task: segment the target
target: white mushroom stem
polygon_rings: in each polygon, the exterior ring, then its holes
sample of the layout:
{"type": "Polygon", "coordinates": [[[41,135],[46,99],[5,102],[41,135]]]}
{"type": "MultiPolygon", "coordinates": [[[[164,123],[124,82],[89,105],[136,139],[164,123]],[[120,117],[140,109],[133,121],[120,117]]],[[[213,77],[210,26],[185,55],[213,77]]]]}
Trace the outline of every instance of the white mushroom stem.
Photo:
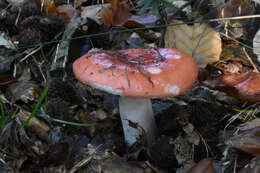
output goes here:
{"type": "Polygon", "coordinates": [[[148,146],[150,146],[155,139],[155,138],[157,134],[157,129],[154,117],[153,112],[151,101],[151,99],[144,99],[125,97],[121,96],[119,100],[119,104],[120,114],[121,119],[124,132],[125,140],[128,146],[130,146],[135,143],[139,138],[140,140],[140,136],[143,135],[143,129],[145,132],[145,136],[147,140],[148,146]],[[138,124],[137,128],[130,126],[129,125],[129,121],[138,124]]]}

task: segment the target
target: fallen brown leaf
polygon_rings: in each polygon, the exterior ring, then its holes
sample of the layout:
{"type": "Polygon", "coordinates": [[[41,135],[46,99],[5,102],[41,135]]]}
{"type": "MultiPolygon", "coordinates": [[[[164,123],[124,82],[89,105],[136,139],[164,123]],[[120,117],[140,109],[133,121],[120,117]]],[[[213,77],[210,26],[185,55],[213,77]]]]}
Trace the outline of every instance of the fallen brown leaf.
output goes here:
{"type": "Polygon", "coordinates": [[[108,0],[104,1],[107,2],[111,3],[111,7],[109,8],[104,8],[100,11],[100,15],[102,18],[105,24],[110,25],[121,25],[127,21],[131,16],[131,14],[128,7],[126,3],[122,2],[119,1],[121,0],[108,0]]]}
{"type": "Polygon", "coordinates": [[[213,166],[213,163],[211,158],[206,158],[202,160],[191,168],[187,173],[214,173],[216,172],[213,166]]]}
{"type": "MultiPolygon", "coordinates": [[[[50,130],[50,127],[44,122],[40,120],[36,117],[32,117],[28,124],[26,126],[29,130],[33,132],[39,136],[44,139],[46,139],[47,135],[47,134],[50,130]]],[[[29,117],[31,113],[21,109],[17,114],[17,116],[22,123],[24,123],[29,117]]]]}
{"type": "Polygon", "coordinates": [[[158,20],[158,16],[150,13],[146,13],[148,14],[139,15],[141,16],[133,15],[123,24],[123,26],[128,27],[142,27],[151,25],[155,25],[156,21],[158,20]]]}
{"type": "Polygon", "coordinates": [[[184,22],[175,20],[170,23],[172,24],[176,24],[175,26],[171,26],[167,27],[167,28],[164,39],[165,43],[165,47],[170,48],[176,48],[183,51],[188,54],[192,55],[197,61],[200,67],[204,67],[209,63],[215,62],[218,61],[221,53],[221,39],[219,33],[218,33],[213,29],[209,26],[205,24],[201,24],[197,23],[192,26],[188,26],[187,24],[181,24],[184,22]]]}
{"type": "Polygon", "coordinates": [[[241,169],[238,173],[259,173],[260,171],[260,158],[258,157],[256,157],[252,159],[251,160],[245,167],[241,169]]]}
{"type": "Polygon", "coordinates": [[[66,11],[59,11],[59,10],[55,5],[54,0],[41,0],[41,1],[43,4],[44,9],[47,13],[55,15],[60,16],[67,22],[69,22],[70,18],[69,14],[66,13],[66,11]]]}
{"type": "Polygon", "coordinates": [[[260,100],[260,75],[259,73],[251,72],[245,72],[247,73],[235,74],[224,74],[214,78],[210,77],[209,78],[201,82],[212,89],[214,89],[225,92],[231,96],[245,102],[254,103],[259,102],[260,100]]]}
{"type": "Polygon", "coordinates": [[[249,130],[248,130],[230,139],[225,141],[225,144],[231,147],[237,148],[238,149],[256,156],[260,156],[260,126],[257,127],[249,130]]]}

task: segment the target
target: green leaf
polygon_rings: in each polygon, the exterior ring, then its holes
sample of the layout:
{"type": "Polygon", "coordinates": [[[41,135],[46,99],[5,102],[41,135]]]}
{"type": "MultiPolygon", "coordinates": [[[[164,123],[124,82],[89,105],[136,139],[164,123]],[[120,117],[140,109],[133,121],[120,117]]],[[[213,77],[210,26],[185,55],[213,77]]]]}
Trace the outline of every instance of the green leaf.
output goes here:
{"type": "Polygon", "coordinates": [[[154,14],[158,14],[159,12],[159,6],[158,2],[154,2],[152,6],[152,13],[154,14]]]}
{"type": "Polygon", "coordinates": [[[80,126],[87,127],[93,126],[96,124],[94,123],[87,123],[89,124],[85,123],[80,123],[67,121],[58,119],[52,118],[53,121],[64,124],[76,126],[80,126]]]}
{"type": "Polygon", "coordinates": [[[170,8],[174,7],[175,6],[171,3],[165,0],[161,0],[162,6],[170,8]]]}
{"type": "Polygon", "coordinates": [[[145,0],[145,4],[144,5],[141,9],[139,13],[140,14],[144,14],[146,10],[150,7],[153,1],[154,0],[145,0]]]}

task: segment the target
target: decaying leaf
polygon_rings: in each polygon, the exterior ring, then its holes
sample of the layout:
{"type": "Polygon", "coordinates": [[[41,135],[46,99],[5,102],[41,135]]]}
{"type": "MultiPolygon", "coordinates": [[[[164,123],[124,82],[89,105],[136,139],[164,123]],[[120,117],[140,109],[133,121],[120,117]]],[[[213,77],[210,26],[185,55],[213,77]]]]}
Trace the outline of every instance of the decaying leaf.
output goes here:
{"type": "Polygon", "coordinates": [[[253,128],[260,127],[260,118],[256,118],[253,120],[242,124],[238,127],[239,129],[245,131],[243,130],[248,130],[253,128]]]}
{"type": "Polygon", "coordinates": [[[68,23],[70,19],[70,18],[68,14],[67,14],[65,10],[65,12],[63,11],[59,11],[59,10],[55,5],[54,0],[41,0],[41,1],[43,4],[44,9],[47,13],[55,15],[60,16],[65,19],[68,23]]]}
{"type": "Polygon", "coordinates": [[[254,53],[257,55],[259,63],[260,61],[260,28],[255,35],[253,41],[253,43],[254,53]]]}
{"type": "Polygon", "coordinates": [[[191,168],[187,173],[214,173],[216,172],[213,166],[213,162],[211,158],[206,158],[202,160],[191,168]]]}
{"type": "MultiPolygon", "coordinates": [[[[106,0],[107,3],[108,1],[111,5],[111,7],[105,7],[106,4],[102,4],[103,7],[99,13],[104,23],[108,25],[116,25],[120,26],[122,25],[126,27],[142,27],[152,25],[154,25],[158,19],[158,16],[150,13],[148,13],[141,15],[132,15],[126,3],[122,2],[119,1],[121,0],[106,0]]],[[[97,12],[98,11],[100,10],[96,8],[97,12]]]]}
{"type": "Polygon", "coordinates": [[[121,0],[107,0],[105,1],[111,3],[111,8],[103,8],[100,13],[100,15],[102,18],[105,24],[110,25],[120,25],[127,21],[131,16],[131,14],[128,7],[126,3],[122,2],[119,1],[121,0]]]}
{"type": "Polygon", "coordinates": [[[19,81],[15,83],[9,85],[7,89],[6,96],[10,101],[14,102],[20,100],[21,100],[26,103],[30,102],[28,101],[33,101],[37,99],[39,96],[39,92],[40,90],[39,85],[36,84],[32,81],[19,81]]]}
{"type": "Polygon", "coordinates": [[[225,140],[225,144],[231,147],[233,147],[241,150],[248,153],[252,154],[256,156],[260,156],[260,126],[246,131],[226,141],[225,140]]]}
{"type": "Polygon", "coordinates": [[[169,26],[166,31],[164,39],[165,43],[165,47],[170,48],[176,48],[185,52],[193,56],[197,61],[200,67],[204,67],[209,63],[218,61],[221,53],[221,39],[219,33],[218,33],[213,29],[209,26],[205,24],[201,24],[197,23],[192,26],[189,26],[180,21],[175,20],[170,23],[173,24],[177,24],[174,26],[169,26]]]}
{"type": "MultiPolygon", "coordinates": [[[[218,9],[218,17],[221,18],[225,18],[251,15],[255,14],[255,8],[253,4],[252,4],[250,0],[239,0],[223,1],[221,6],[220,2],[216,2],[221,0],[213,0],[216,5],[218,4],[220,5],[215,7],[218,9]]],[[[248,25],[250,25],[250,20],[247,19],[243,20],[227,20],[219,21],[220,24],[224,26],[223,28],[223,32],[227,35],[232,37],[233,38],[237,39],[243,37],[247,31],[248,25]]]]}
{"type": "Polygon", "coordinates": [[[156,21],[160,18],[158,16],[150,13],[148,13],[144,14],[139,16],[140,15],[132,15],[123,25],[123,26],[128,27],[142,27],[151,25],[155,25],[156,21]]]}
{"type": "MultiPolygon", "coordinates": [[[[49,132],[50,128],[47,124],[35,117],[32,117],[28,124],[26,126],[29,130],[33,132],[39,136],[43,138],[46,138],[47,136],[47,132],[49,132]]],[[[27,120],[31,113],[24,110],[20,110],[17,114],[17,116],[22,123],[23,123],[27,120]]]]}
{"type": "Polygon", "coordinates": [[[238,173],[259,173],[260,171],[260,157],[256,157],[252,159],[251,159],[249,163],[243,168],[241,170],[240,169],[238,173]]]}
{"type": "MultiPolygon", "coordinates": [[[[166,0],[171,3],[178,8],[180,8],[186,4],[188,2],[184,0],[166,0]]],[[[182,11],[189,15],[192,13],[192,9],[191,5],[188,5],[188,6],[182,9],[182,11]]]]}
{"type": "Polygon", "coordinates": [[[250,71],[252,71],[252,69],[250,65],[242,59],[240,58],[230,57],[232,58],[225,58],[221,59],[224,61],[221,61],[213,65],[215,66],[219,69],[225,74],[233,74],[244,73],[250,71]]]}
{"type": "Polygon", "coordinates": [[[105,8],[111,8],[111,5],[109,4],[96,4],[98,5],[94,5],[83,7],[81,7],[81,17],[84,18],[88,18],[86,17],[93,19],[101,18],[98,16],[101,10],[105,8]]]}
{"type": "Polygon", "coordinates": [[[82,3],[89,1],[87,0],[77,0],[76,3],[76,7],[80,7],[82,3]]]}
{"type": "Polygon", "coordinates": [[[13,82],[14,80],[14,79],[13,75],[9,74],[1,74],[0,77],[0,87],[2,85],[6,85],[13,82]]]}
{"type": "Polygon", "coordinates": [[[16,48],[12,41],[11,40],[5,33],[1,32],[0,33],[0,47],[4,46],[5,47],[9,49],[15,49],[16,48]]]}
{"type": "Polygon", "coordinates": [[[66,17],[68,16],[69,18],[67,19],[71,19],[75,14],[76,16],[76,9],[71,5],[70,5],[64,4],[66,5],[61,5],[57,7],[57,10],[59,14],[63,14],[64,15],[66,14],[65,18],[67,21],[66,17]]]}
{"type": "Polygon", "coordinates": [[[220,77],[210,78],[210,77],[202,82],[202,84],[206,85],[212,89],[214,89],[225,92],[233,97],[245,102],[254,103],[259,102],[260,100],[260,75],[259,73],[251,72],[245,72],[247,73],[235,74],[225,74],[218,76],[220,77]]]}

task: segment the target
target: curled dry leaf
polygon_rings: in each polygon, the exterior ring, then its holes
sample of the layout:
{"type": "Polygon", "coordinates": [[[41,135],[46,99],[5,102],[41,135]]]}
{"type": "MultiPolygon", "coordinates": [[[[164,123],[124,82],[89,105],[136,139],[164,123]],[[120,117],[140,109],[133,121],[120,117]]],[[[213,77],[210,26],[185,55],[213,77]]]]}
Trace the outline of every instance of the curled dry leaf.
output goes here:
{"type": "Polygon", "coordinates": [[[187,173],[214,173],[216,172],[213,166],[213,162],[211,158],[206,158],[202,160],[191,168],[187,173]]]}
{"type": "Polygon", "coordinates": [[[260,126],[246,131],[230,139],[225,141],[225,144],[231,147],[233,147],[241,150],[248,153],[252,154],[256,156],[260,156],[260,126]]]}
{"type": "Polygon", "coordinates": [[[176,48],[185,52],[193,56],[197,61],[200,67],[204,67],[209,63],[215,62],[218,61],[221,53],[221,39],[219,33],[218,33],[213,29],[209,26],[205,24],[201,24],[197,23],[192,26],[189,26],[180,21],[175,20],[170,23],[172,24],[176,24],[178,25],[166,27],[167,28],[164,39],[166,48],[176,48]]]}
{"type": "Polygon", "coordinates": [[[224,74],[214,78],[210,77],[209,77],[201,83],[205,85],[212,89],[214,89],[225,92],[233,97],[245,102],[254,103],[259,102],[260,100],[260,75],[259,73],[251,72],[245,72],[247,73],[235,74],[224,74]]]}

